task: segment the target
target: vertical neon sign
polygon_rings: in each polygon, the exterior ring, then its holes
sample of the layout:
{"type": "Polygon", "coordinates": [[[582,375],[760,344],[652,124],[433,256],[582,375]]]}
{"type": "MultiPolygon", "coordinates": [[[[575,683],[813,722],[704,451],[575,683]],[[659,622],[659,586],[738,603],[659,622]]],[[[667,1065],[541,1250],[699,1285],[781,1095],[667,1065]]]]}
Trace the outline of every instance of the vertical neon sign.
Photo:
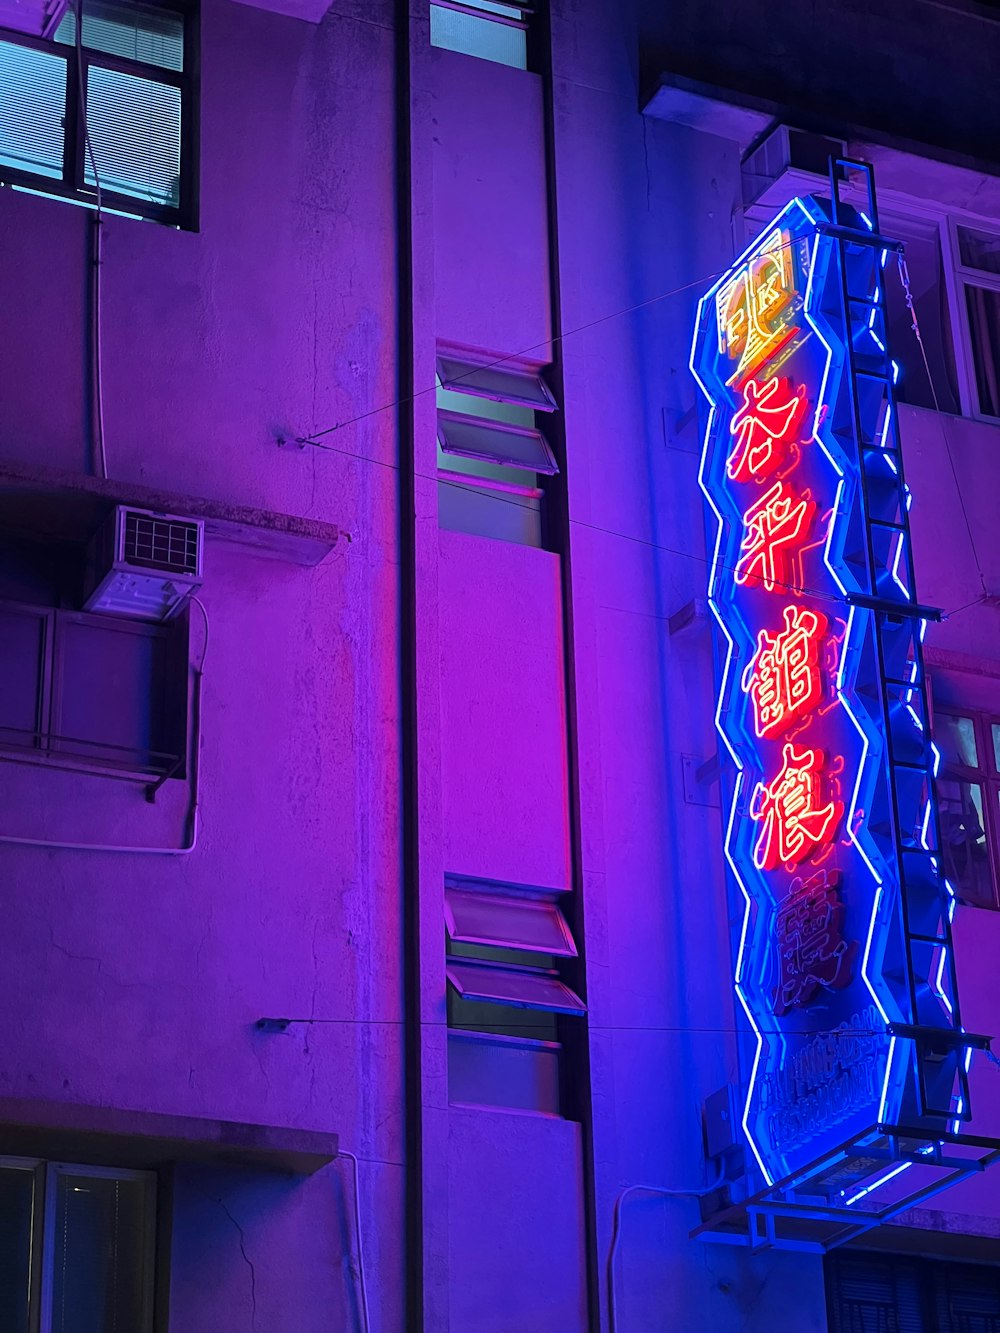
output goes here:
{"type": "Polygon", "coordinates": [[[786,1179],[835,1148],[902,1121],[941,1131],[968,1106],[962,1045],[947,1039],[928,1060],[928,1032],[952,1034],[958,1029],[950,933],[951,905],[938,866],[921,652],[923,625],[913,592],[906,507],[880,294],[886,255],[865,216],[841,205],[849,225],[831,226],[831,205],[812,198],[793,202],[700,301],[691,368],[711,405],[699,479],[717,527],[709,597],[721,633],[717,723],[730,758],[724,780],[726,857],[744,905],[735,961],[735,987],[754,1038],[743,1080],[745,1134],[768,1185],[786,1179]]]}

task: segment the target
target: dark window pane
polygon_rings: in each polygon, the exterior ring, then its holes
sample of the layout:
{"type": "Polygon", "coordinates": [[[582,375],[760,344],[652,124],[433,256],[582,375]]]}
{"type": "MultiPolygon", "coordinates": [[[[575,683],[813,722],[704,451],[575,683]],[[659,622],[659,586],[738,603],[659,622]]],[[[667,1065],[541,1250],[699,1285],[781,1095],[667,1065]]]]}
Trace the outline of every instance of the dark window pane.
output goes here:
{"type": "Polygon", "coordinates": [[[900,402],[928,408],[935,407],[935,394],[941,411],[956,413],[960,411],[952,347],[953,343],[944,278],[939,231],[936,224],[883,217],[880,224],[884,233],[904,242],[906,262],[914,305],[933,380],[933,390],[912,326],[913,318],[906,303],[897,260],[889,256],[884,272],[888,350],[901,369],[895,392],[900,402]]]}
{"type": "Polygon", "coordinates": [[[974,268],[1000,276],[1000,235],[979,231],[960,225],[958,231],[960,262],[963,266],[974,268]]]}
{"type": "MultiPolygon", "coordinates": [[[[102,188],[148,201],[177,207],[180,187],[181,95],[177,88],[151,80],[91,65],[87,74],[87,121],[102,188]]],[[[88,184],[95,185],[94,173],[88,158],[85,175],[88,184]]]]}
{"type": "Polygon", "coordinates": [[[545,411],[555,410],[555,401],[539,373],[516,370],[504,365],[479,366],[443,354],[438,360],[438,375],[441,386],[445,389],[503,402],[514,403],[545,411]]]}
{"type": "Polygon", "coordinates": [[[57,747],[64,752],[122,768],[144,767],[151,752],[165,751],[166,643],[163,633],[135,632],[110,620],[103,624],[100,617],[63,616],[58,621],[57,636],[59,708],[53,731],[64,739],[57,747]]]}
{"type": "MultiPolygon", "coordinates": [[[[118,5],[103,3],[98,0],[85,0],[83,22],[83,45],[90,49],[180,72],[183,68],[183,19],[180,14],[140,4],[118,5]]],[[[72,45],[76,42],[76,17],[74,9],[70,8],[60,22],[55,35],[56,41],[72,45]]]]}
{"type": "Polygon", "coordinates": [[[973,718],[940,713],[935,716],[934,739],[941,753],[943,765],[946,769],[957,765],[977,769],[981,766],[977,747],[975,723],[973,718]]]}
{"type": "Polygon", "coordinates": [[[143,1333],[149,1326],[147,1235],[152,1220],[148,1184],[143,1179],[125,1179],[60,1172],[57,1183],[54,1252],[50,1258],[53,1271],[52,1331],[58,1333],[143,1333]]]}
{"type": "Polygon", "coordinates": [[[443,388],[438,376],[436,391],[436,404],[440,408],[463,415],[471,415],[530,428],[535,424],[535,409],[522,404],[479,396],[472,397],[467,393],[443,388]]]}
{"type": "Polygon", "coordinates": [[[0,86],[4,90],[0,102],[0,164],[52,178],[61,179],[63,174],[64,131],[62,123],[65,112],[66,86],[66,64],[64,58],[0,41],[0,86]]]}
{"type": "Polygon", "coordinates": [[[0,740],[7,744],[33,746],[36,742],[35,733],[41,724],[40,709],[45,622],[42,617],[27,611],[23,613],[4,608],[0,612],[0,681],[4,682],[0,694],[0,740]]]}
{"type": "Polygon", "coordinates": [[[495,492],[446,480],[438,480],[439,522],[443,529],[541,547],[542,537],[541,514],[539,499],[495,492]]]}
{"type": "Polygon", "coordinates": [[[0,1328],[6,1333],[27,1333],[34,1187],[35,1176],[31,1169],[0,1168],[0,1328]]]}
{"type": "Polygon", "coordinates": [[[966,295],[979,410],[985,415],[1000,417],[1000,292],[966,284],[966,295]]]}
{"type": "Polygon", "coordinates": [[[991,866],[984,825],[983,790],[980,785],[944,776],[937,783],[941,827],[942,849],[945,873],[960,897],[975,903],[993,905],[991,866]]]}
{"type": "Polygon", "coordinates": [[[992,723],[991,728],[994,770],[1000,773],[1000,724],[996,723],[992,723]]]}

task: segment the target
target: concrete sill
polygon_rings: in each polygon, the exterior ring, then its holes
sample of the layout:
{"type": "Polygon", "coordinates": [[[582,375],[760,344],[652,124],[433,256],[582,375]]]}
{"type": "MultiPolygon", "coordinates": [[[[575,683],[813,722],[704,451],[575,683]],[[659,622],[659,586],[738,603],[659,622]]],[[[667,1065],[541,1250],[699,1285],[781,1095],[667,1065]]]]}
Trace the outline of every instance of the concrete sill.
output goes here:
{"type": "Polygon", "coordinates": [[[78,1103],[0,1098],[0,1150],[5,1155],[151,1169],[179,1162],[225,1163],[304,1176],[313,1174],[338,1156],[337,1135],[291,1128],[126,1110],[78,1103]]]}
{"type": "Polygon", "coordinates": [[[337,526],[273,511],[235,505],[65,470],[0,461],[0,526],[10,534],[33,538],[86,542],[116,503],[204,520],[206,536],[252,548],[255,552],[304,566],[317,566],[333,549],[342,534],[337,526]]]}

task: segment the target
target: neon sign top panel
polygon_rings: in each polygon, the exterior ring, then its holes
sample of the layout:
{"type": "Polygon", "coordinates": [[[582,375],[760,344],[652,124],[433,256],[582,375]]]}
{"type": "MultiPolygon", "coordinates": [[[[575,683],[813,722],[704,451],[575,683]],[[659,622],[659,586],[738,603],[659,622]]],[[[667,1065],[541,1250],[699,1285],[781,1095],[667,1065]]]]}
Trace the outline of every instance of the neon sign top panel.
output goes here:
{"type": "MultiPolygon", "coordinates": [[[[900,933],[902,893],[898,843],[880,833],[890,801],[887,724],[883,706],[881,623],[862,602],[873,593],[870,558],[857,555],[868,538],[857,433],[837,428],[847,401],[859,390],[851,371],[867,353],[889,363],[874,313],[848,356],[839,252],[824,203],[796,199],[701,299],[691,366],[711,405],[699,480],[717,525],[709,593],[721,634],[717,721],[728,755],[724,785],[726,858],[745,905],[735,958],[735,986],[756,1044],[743,1081],[745,1134],[768,1184],[785,1178],[876,1123],[896,1123],[907,1088],[909,1058],[887,1030],[892,1023],[912,1021],[889,974],[901,966],[893,941],[900,933]]],[[[884,255],[872,247],[863,260],[864,300],[877,312],[884,255]]],[[[888,432],[893,404],[891,387],[867,416],[888,432]]],[[[898,581],[905,522],[886,528],[900,548],[886,566],[898,581]]],[[[919,851],[921,829],[903,831],[919,851]]],[[[910,662],[920,649],[912,642],[902,655],[910,662]]],[[[903,700],[915,717],[913,688],[903,700]]]]}

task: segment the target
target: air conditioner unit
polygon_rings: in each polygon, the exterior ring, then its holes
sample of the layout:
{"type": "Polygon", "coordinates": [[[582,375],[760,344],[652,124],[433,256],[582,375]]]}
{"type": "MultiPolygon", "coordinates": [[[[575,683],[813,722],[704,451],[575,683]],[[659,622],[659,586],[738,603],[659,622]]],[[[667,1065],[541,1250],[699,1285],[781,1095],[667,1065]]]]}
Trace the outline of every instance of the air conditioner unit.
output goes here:
{"type": "Polygon", "coordinates": [[[819,188],[828,180],[829,156],[842,157],[846,154],[846,142],[835,138],[803,131],[780,124],[748,154],[742,166],[744,208],[749,208],[757,203],[781,206],[797,194],[809,193],[819,188]],[[782,188],[783,177],[788,188],[782,188]]]}
{"type": "Polygon", "coordinates": [[[118,506],[93,537],[87,552],[84,592],[84,610],[150,621],[166,621],[176,614],[202,583],[203,522],[125,506],[118,506]]]}
{"type": "Polygon", "coordinates": [[[0,0],[0,27],[8,28],[38,37],[51,38],[59,24],[68,7],[67,0],[0,0]]]}

